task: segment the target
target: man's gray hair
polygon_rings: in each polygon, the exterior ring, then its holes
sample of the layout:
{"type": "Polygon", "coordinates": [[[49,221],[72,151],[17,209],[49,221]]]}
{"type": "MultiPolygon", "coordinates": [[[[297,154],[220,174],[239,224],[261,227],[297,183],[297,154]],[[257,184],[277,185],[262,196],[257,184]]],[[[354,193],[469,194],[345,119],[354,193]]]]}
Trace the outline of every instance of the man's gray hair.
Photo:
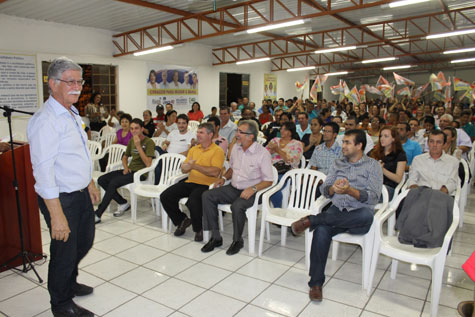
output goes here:
{"type": "Polygon", "coordinates": [[[447,119],[451,122],[453,122],[453,116],[449,114],[446,114],[442,115],[440,119],[445,118],[443,119],[447,119]]]}
{"type": "Polygon", "coordinates": [[[234,105],[238,106],[237,102],[231,102],[230,106],[232,107],[234,105]]]}
{"type": "MultiPolygon", "coordinates": [[[[56,58],[52,61],[47,70],[48,80],[52,79],[57,80],[61,79],[63,72],[70,70],[80,71],[82,77],[82,67],[80,66],[72,60],[64,56],[56,58]]],[[[51,94],[51,90],[50,88],[50,92],[51,94]]]]}
{"type": "Polygon", "coordinates": [[[240,126],[244,124],[248,124],[248,128],[246,132],[250,133],[254,136],[253,141],[255,141],[257,140],[258,132],[258,126],[256,122],[252,120],[241,120],[240,122],[239,120],[238,126],[240,126]]]}
{"type": "Polygon", "coordinates": [[[198,130],[199,129],[203,128],[206,129],[207,133],[210,134],[210,133],[213,134],[214,132],[214,125],[208,122],[204,123],[202,123],[198,126],[198,130]]]}

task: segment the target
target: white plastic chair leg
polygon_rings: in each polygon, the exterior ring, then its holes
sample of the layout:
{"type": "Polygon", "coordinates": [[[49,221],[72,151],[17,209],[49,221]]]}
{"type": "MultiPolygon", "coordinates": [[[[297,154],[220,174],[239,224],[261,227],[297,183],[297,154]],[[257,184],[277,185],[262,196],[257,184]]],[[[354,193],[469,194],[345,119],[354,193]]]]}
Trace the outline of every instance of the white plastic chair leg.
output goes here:
{"type": "Polygon", "coordinates": [[[220,231],[222,232],[224,231],[223,216],[223,211],[219,210],[218,211],[218,218],[220,231]]]}
{"type": "Polygon", "coordinates": [[[131,198],[131,218],[134,224],[135,222],[136,224],[137,214],[137,197],[135,193],[131,192],[130,196],[131,198]]]}
{"type": "Polygon", "coordinates": [[[267,241],[270,241],[270,227],[269,222],[266,222],[265,226],[267,234],[267,241]]]}
{"type": "Polygon", "coordinates": [[[266,222],[263,220],[261,221],[260,236],[259,242],[258,255],[259,257],[262,256],[263,245],[264,241],[264,236],[266,228],[267,227],[268,229],[268,222],[266,222]]]}
{"type": "Polygon", "coordinates": [[[209,231],[203,231],[203,242],[206,244],[209,240],[210,239],[209,236],[209,231]]]}
{"type": "Polygon", "coordinates": [[[339,242],[337,241],[332,241],[332,261],[336,261],[337,259],[338,252],[339,246],[339,242]]]}
{"type": "Polygon", "coordinates": [[[390,277],[391,279],[395,279],[397,274],[398,262],[397,260],[393,259],[392,258],[391,270],[390,277]]]}
{"type": "Polygon", "coordinates": [[[444,268],[444,263],[439,263],[443,261],[438,261],[436,260],[432,269],[432,275],[431,298],[431,311],[430,316],[432,317],[436,317],[438,313],[438,308],[441,290],[442,280],[444,268]]]}
{"type": "Polygon", "coordinates": [[[313,235],[308,228],[305,231],[305,264],[307,269],[310,269],[310,256],[312,243],[312,239],[313,235]]]}
{"type": "Polygon", "coordinates": [[[255,244],[256,228],[256,224],[254,220],[249,220],[248,218],[248,236],[249,250],[249,254],[255,254],[255,244]]]}
{"type": "Polygon", "coordinates": [[[370,270],[368,278],[367,294],[368,296],[370,295],[372,290],[374,277],[378,260],[379,256],[379,241],[374,240],[374,246],[373,244],[372,254],[370,262],[370,270]]]}
{"type": "Polygon", "coordinates": [[[287,231],[287,227],[282,225],[281,228],[281,246],[285,246],[286,244],[287,231]]]}

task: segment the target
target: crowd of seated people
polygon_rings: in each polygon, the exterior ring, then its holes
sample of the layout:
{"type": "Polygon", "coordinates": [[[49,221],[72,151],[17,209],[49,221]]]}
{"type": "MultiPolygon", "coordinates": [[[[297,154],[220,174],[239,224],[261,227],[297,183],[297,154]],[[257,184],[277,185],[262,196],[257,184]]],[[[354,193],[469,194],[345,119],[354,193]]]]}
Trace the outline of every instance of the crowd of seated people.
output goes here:
{"type": "MultiPolygon", "coordinates": [[[[341,101],[287,99],[263,100],[259,108],[245,96],[234,102],[213,109],[205,118],[198,102],[193,103],[192,109],[186,114],[157,105],[155,119],[149,109],[143,112],[143,137],[159,136],[167,139],[159,149],[159,153],[179,153],[187,157],[181,168],[183,173],[189,173],[188,179],[172,186],[160,195],[162,205],[176,227],[174,235],[181,236],[191,225],[195,234],[195,241],[203,241],[203,230],[211,230],[211,238],[201,251],[209,252],[223,244],[217,221],[217,204],[229,203],[233,212],[234,237],[227,255],[237,254],[244,245],[242,234],[245,221],[245,211],[252,203],[256,192],[271,185],[272,179],[271,166],[276,167],[280,179],[288,170],[307,167],[331,176],[319,187],[322,194],[332,199],[334,207],[323,217],[301,219],[291,228],[296,234],[310,227],[314,232],[313,243],[327,248],[317,252],[312,247],[310,294],[311,299],[321,300],[325,264],[320,261],[328,253],[328,243],[319,241],[341,232],[365,233],[370,227],[375,204],[380,201],[382,186],[386,187],[391,200],[406,172],[410,188],[423,185],[453,195],[458,177],[459,160],[466,159],[475,137],[473,108],[457,103],[452,107],[439,102],[424,103],[420,100],[373,100],[355,105],[345,99],[341,101]],[[335,216],[338,210],[358,210],[359,215],[354,216],[354,223],[362,224],[359,228],[345,227],[345,221],[335,216]],[[179,208],[178,201],[188,196],[189,217],[179,208]],[[189,119],[201,122],[196,132],[188,128],[189,119]],[[229,160],[228,171],[223,168],[225,160],[229,160]],[[207,190],[211,184],[215,189],[207,190]],[[358,181],[356,176],[364,178],[358,181]]],[[[120,117],[120,129],[114,142],[131,144],[130,126],[131,116],[124,114],[120,117]]],[[[99,183],[106,191],[108,200],[115,199],[121,206],[117,216],[121,216],[129,206],[103,178],[99,183]]],[[[282,206],[283,193],[277,192],[270,199],[275,208],[282,206]]],[[[141,159],[140,167],[148,166],[153,153],[148,151],[136,159],[141,159]]],[[[96,214],[99,219],[106,206],[103,202],[96,214]]],[[[124,160],[124,170],[130,169],[124,160]]],[[[134,145],[140,144],[137,136],[134,145]]],[[[127,156],[134,154],[129,149],[127,156]]]]}

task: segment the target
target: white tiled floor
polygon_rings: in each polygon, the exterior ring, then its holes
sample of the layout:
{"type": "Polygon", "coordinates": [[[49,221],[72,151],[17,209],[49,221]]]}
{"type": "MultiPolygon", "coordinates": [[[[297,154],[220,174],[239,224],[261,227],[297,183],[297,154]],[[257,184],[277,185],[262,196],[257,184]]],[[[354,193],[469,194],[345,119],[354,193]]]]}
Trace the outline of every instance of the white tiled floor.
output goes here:
{"type": "MultiPolygon", "coordinates": [[[[305,269],[303,238],[288,237],[286,247],[279,245],[280,229],[271,226],[271,243],[264,243],[265,251],[261,258],[247,254],[247,240],[245,236],[245,248],[236,256],[226,256],[225,251],[231,240],[232,229],[230,215],[225,217],[224,246],[206,254],[199,251],[203,244],[194,242],[191,231],[179,238],[161,231],[161,222],[152,214],[148,200],[140,200],[138,222],[133,224],[128,213],[120,219],[105,215],[101,224],[97,226],[94,247],[80,264],[79,281],[95,287],[93,295],[75,299],[78,303],[100,316],[276,316],[429,316],[430,286],[430,269],[400,263],[396,281],[389,278],[389,259],[380,257],[374,283],[377,287],[369,297],[361,287],[361,252],[356,246],[341,245],[337,261],[328,260],[326,271],[327,279],[324,289],[324,302],[313,303],[308,300],[308,273],[305,269]]],[[[447,258],[438,316],[457,316],[456,307],[460,301],[473,299],[475,285],[460,267],[475,248],[475,189],[468,200],[464,227],[456,232],[453,244],[453,254],[447,258]]],[[[51,316],[46,283],[39,285],[31,271],[26,274],[7,271],[0,274],[0,315],[15,316],[51,316]]],[[[49,254],[49,237],[45,223],[41,221],[44,252],[49,254]]],[[[47,263],[35,266],[42,277],[47,280],[47,263]]]]}

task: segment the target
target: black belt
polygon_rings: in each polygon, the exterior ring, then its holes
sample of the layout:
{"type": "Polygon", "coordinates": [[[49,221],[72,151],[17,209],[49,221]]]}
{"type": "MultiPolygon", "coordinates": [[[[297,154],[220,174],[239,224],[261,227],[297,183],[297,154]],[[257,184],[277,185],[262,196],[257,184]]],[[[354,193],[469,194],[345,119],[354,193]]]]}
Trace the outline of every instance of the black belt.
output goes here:
{"type": "Polygon", "coordinates": [[[67,193],[69,192],[60,192],[60,195],[70,195],[78,193],[81,193],[87,190],[89,188],[87,187],[84,188],[76,191],[71,192],[67,193]]]}

